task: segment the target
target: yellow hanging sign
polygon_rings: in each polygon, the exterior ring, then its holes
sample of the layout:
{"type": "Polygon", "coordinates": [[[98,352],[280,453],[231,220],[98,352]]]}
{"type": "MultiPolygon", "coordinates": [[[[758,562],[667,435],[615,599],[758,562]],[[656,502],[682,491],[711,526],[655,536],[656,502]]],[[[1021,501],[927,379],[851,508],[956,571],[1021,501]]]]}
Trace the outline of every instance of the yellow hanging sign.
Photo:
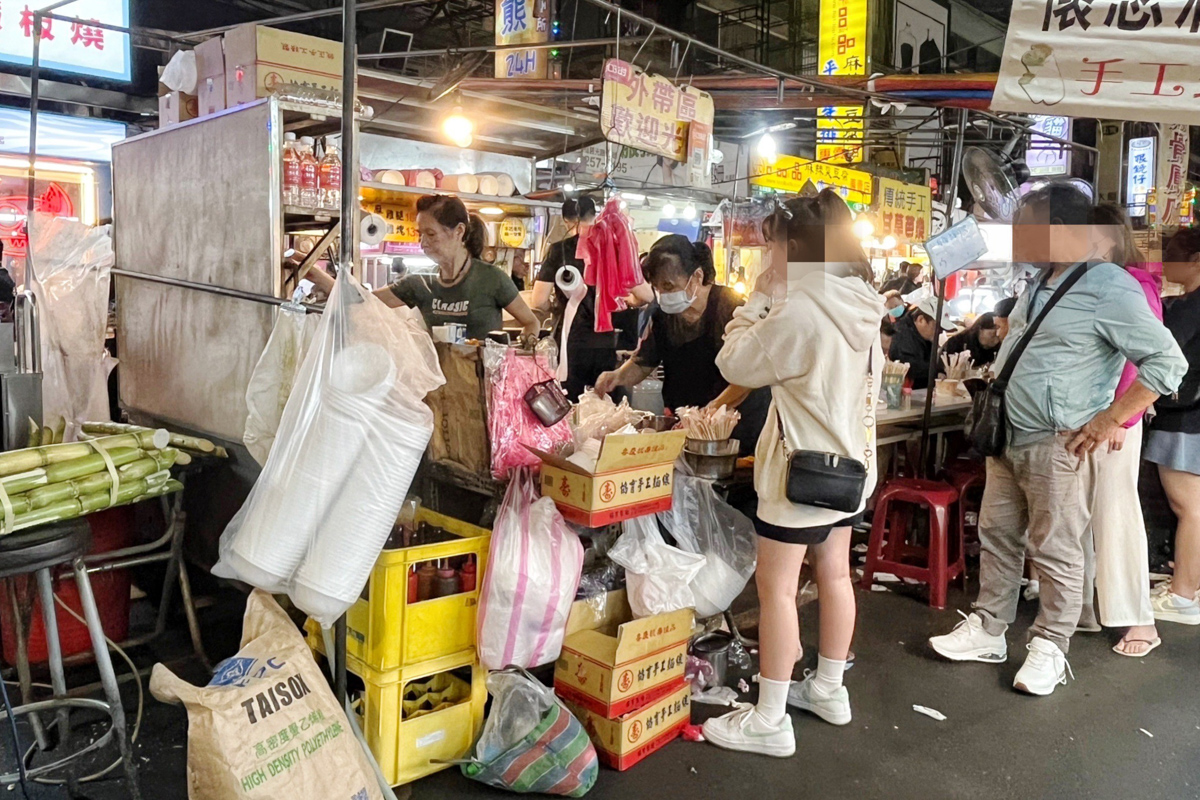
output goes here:
{"type": "MultiPolygon", "coordinates": [[[[820,0],[818,62],[820,75],[854,76],[867,74],[867,34],[868,0],[820,0]]],[[[828,106],[818,108],[816,160],[829,163],[854,163],[862,160],[862,146],[864,127],[862,106],[828,106]]]]}

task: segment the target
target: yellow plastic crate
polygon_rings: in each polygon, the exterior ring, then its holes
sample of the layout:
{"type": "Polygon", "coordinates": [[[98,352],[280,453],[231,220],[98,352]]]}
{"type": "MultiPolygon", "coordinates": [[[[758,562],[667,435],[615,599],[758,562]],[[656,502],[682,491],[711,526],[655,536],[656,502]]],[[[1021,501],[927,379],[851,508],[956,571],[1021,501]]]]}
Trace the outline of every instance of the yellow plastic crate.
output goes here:
{"type": "Polygon", "coordinates": [[[378,762],[385,778],[392,785],[405,784],[446,768],[451,765],[433,762],[465,758],[482,728],[487,695],[486,672],[471,654],[468,658],[449,657],[387,672],[373,670],[354,659],[347,659],[348,671],[362,680],[364,687],[355,707],[367,743],[378,762]],[[413,684],[445,673],[456,675],[441,685],[462,684],[449,691],[465,690],[467,699],[454,705],[410,719],[403,719],[405,693],[413,684]]]}
{"type": "MultiPolygon", "coordinates": [[[[421,508],[415,520],[440,527],[461,538],[457,540],[381,552],[363,595],[347,612],[347,650],[349,657],[376,671],[384,672],[448,656],[473,654],[476,640],[476,615],[492,531],[421,508]],[[407,599],[409,570],[414,564],[474,554],[477,566],[476,591],[408,604],[407,599]]],[[[311,646],[322,653],[324,648],[317,624],[309,619],[307,626],[311,646]]]]}

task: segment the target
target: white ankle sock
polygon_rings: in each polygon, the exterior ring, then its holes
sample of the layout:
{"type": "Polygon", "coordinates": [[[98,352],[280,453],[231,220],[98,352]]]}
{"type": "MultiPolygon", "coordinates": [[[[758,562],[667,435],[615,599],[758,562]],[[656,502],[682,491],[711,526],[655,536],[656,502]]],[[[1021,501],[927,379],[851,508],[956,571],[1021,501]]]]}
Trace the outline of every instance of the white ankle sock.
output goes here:
{"type": "Polygon", "coordinates": [[[1189,599],[1172,592],[1171,597],[1173,604],[1179,608],[1183,608],[1196,605],[1198,601],[1194,598],[1189,599]]]}
{"type": "Polygon", "coordinates": [[[828,696],[837,691],[842,686],[846,660],[841,661],[829,659],[818,654],[817,670],[812,682],[813,689],[820,694],[828,696]]]}
{"type": "Polygon", "coordinates": [[[759,698],[756,707],[757,713],[763,717],[766,721],[774,725],[782,721],[786,714],[786,703],[791,681],[778,681],[767,679],[760,675],[758,679],[759,691],[759,698]]]}

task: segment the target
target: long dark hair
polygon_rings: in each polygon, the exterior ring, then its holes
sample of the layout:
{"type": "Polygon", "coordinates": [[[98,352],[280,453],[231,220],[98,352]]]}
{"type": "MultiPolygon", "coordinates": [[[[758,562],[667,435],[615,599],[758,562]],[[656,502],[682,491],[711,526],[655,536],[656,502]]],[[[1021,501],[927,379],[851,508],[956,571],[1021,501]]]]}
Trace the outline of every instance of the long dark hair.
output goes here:
{"type": "Polygon", "coordinates": [[[1095,225],[1116,227],[1119,231],[1120,239],[1112,256],[1111,260],[1119,266],[1126,267],[1139,263],[1143,263],[1148,260],[1141,252],[1137,246],[1134,239],[1132,224],[1128,215],[1123,208],[1113,203],[1103,202],[1094,207],[1092,211],[1092,220],[1095,225]]]}
{"type": "Polygon", "coordinates": [[[712,250],[702,242],[692,242],[683,235],[673,234],[661,238],[653,244],[642,266],[644,277],[651,283],[672,273],[683,279],[690,277],[696,269],[701,269],[703,285],[710,285],[714,282],[716,274],[712,250]]]}
{"type": "Polygon", "coordinates": [[[826,188],[813,197],[798,197],[785,202],[763,222],[763,235],[769,241],[786,239],[790,257],[793,250],[808,253],[807,261],[820,261],[833,266],[829,271],[842,277],[857,277],[869,284],[873,284],[873,275],[869,260],[853,231],[853,217],[847,205],[837,193],[826,188]]]}
{"type": "Polygon", "coordinates": [[[449,195],[438,194],[422,196],[417,202],[416,207],[418,213],[431,213],[435,220],[445,228],[452,229],[461,224],[465,226],[464,245],[472,258],[479,258],[482,253],[485,242],[484,226],[480,217],[469,213],[460,198],[449,195]]]}

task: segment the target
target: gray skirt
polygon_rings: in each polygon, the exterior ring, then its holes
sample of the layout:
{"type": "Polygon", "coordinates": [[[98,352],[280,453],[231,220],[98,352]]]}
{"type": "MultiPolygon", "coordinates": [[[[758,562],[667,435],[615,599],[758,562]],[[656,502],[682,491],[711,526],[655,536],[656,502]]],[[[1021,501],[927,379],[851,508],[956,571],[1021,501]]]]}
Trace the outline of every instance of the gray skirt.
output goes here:
{"type": "Polygon", "coordinates": [[[1200,475],[1200,433],[1191,433],[1151,430],[1142,457],[1148,461],[1178,471],[1200,475]]]}

